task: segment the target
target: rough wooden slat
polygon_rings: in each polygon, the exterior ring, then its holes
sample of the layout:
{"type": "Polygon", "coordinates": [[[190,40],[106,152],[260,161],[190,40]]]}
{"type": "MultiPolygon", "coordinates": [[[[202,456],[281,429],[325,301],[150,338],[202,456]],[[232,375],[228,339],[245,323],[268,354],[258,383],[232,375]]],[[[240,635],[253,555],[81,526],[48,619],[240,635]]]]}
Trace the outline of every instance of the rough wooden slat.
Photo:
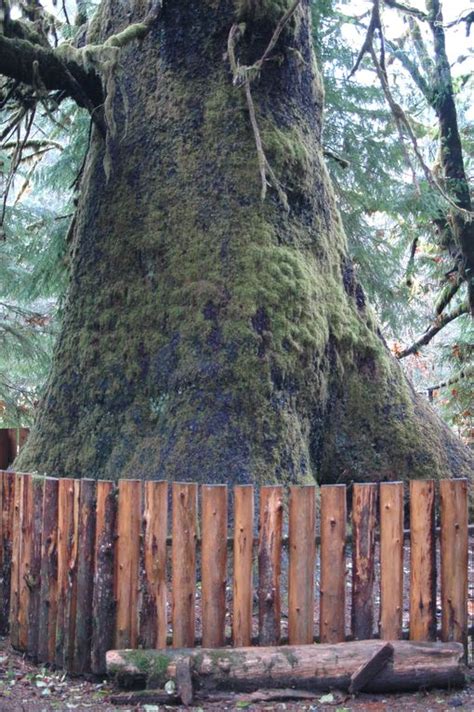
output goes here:
{"type": "Polygon", "coordinates": [[[79,489],[80,481],[71,479],[61,479],[59,483],[58,500],[58,537],[57,552],[58,574],[57,618],[56,629],[56,663],[59,667],[69,669],[72,663],[75,630],[77,545],[78,522],[79,489]]]}
{"type": "Polygon", "coordinates": [[[280,585],[282,525],[283,517],[283,488],[279,486],[260,487],[260,506],[258,556],[259,582],[258,592],[259,606],[259,645],[277,645],[280,639],[281,611],[280,585]]]}
{"type": "Polygon", "coordinates": [[[203,485],[201,490],[202,496],[202,629],[202,645],[206,647],[223,647],[225,640],[225,625],[226,603],[225,599],[227,560],[227,485],[203,485]]]}
{"type": "Polygon", "coordinates": [[[195,635],[195,607],[196,559],[197,507],[197,485],[193,483],[173,483],[172,492],[172,590],[173,599],[172,613],[173,647],[193,647],[195,635]]]}
{"type": "Polygon", "coordinates": [[[234,571],[233,590],[233,646],[247,646],[251,644],[252,632],[252,614],[253,592],[252,579],[253,557],[254,498],[254,489],[252,485],[234,486],[234,517],[233,566],[234,571]]]}
{"type": "Polygon", "coordinates": [[[126,647],[137,647],[138,641],[138,625],[139,613],[138,609],[140,581],[139,569],[140,559],[140,545],[142,510],[142,482],[138,480],[120,480],[118,488],[117,533],[115,552],[115,583],[116,617],[115,642],[126,647]]]}
{"type": "Polygon", "coordinates": [[[351,694],[356,694],[362,690],[380,673],[389,661],[393,661],[394,648],[390,643],[386,643],[375,652],[368,660],[363,662],[359,668],[352,674],[348,691],[351,694]]]}
{"type": "Polygon", "coordinates": [[[27,636],[27,650],[30,657],[34,660],[38,660],[39,644],[39,625],[40,603],[41,571],[42,520],[44,478],[32,476],[30,484],[31,490],[31,544],[29,548],[29,556],[27,582],[29,596],[28,601],[27,636]]]}
{"type": "Polygon", "coordinates": [[[442,618],[441,627],[443,641],[458,641],[467,647],[467,627],[468,621],[467,612],[468,590],[468,482],[464,479],[456,479],[440,481],[441,527],[441,596],[442,618]]]}
{"type": "Polygon", "coordinates": [[[95,511],[96,485],[95,481],[88,479],[82,479],[80,483],[80,493],[78,519],[77,581],[76,602],[76,614],[73,660],[71,671],[78,675],[91,672],[92,609],[93,591],[94,554],[95,532],[95,511]]]}
{"type": "Polygon", "coordinates": [[[143,596],[140,618],[140,625],[139,638],[141,646],[148,648],[161,648],[166,647],[167,626],[167,615],[166,606],[167,596],[166,573],[167,549],[166,545],[167,531],[168,488],[167,482],[148,481],[144,483],[144,512],[143,519],[144,523],[143,580],[142,584],[143,596]]]}
{"type": "Polygon", "coordinates": [[[345,640],[345,588],[346,570],[345,549],[347,520],[346,503],[346,485],[327,485],[320,488],[321,503],[321,573],[320,596],[320,638],[322,643],[337,643],[345,640]]]}
{"type": "Polygon", "coordinates": [[[105,652],[113,647],[115,627],[114,569],[115,533],[117,498],[114,483],[107,481],[98,481],[96,493],[96,525],[94,571],[94,582],[92,607],[91,669],[94,674],[103,674],[105,670],[105,652]]]}
{"type": "Polygon", "coordinates": [[[436,551],[434,522],[435,524],[435,488],[433,480],[418,481],[412,480],[410,484],[410,518],[411,528],[410,555],[410,640],[427,641],[436,639],[436,551]]]}
{"type": "Polygon", "coordinates": [[[6,470],[12,462],[10,440],[9,436],[8,429],[0,429],[0,470],[6,470]]]}
{"type": "Polygon", "coordinates": [[[46,478],[44,484],[42,518],[41,565],[41,580],[40,591],[38,657],[40,662],[55,663],[55,654],[57,611],[57,539],[58,517],[58,479],[46,478]]]}
{"type": "Polygon", "coordinates": [[[12,553],[13,529],[14,497],[14,487],[15,477],[13,473],[9,472],[1,472],[0,491],[1,502],[0,509],[0,635],[7,635],[9,630],[10,595],[11,583],[12,553]]]}
{"type": "Polygon", "coordinates": [[[294,486],[290,487],[289,506],[289,568],[288,583],[289,589],[288,622],[289,644],[294,645],[312,643],[314,638],[314,589],[315,561],[316,489],[314,485],[302,486],[294,486]]]}
{"type": "Polygon", "coordinates": [[[352,513],[353,538],[352,549],[352,578],[353,582],[352,595],[352,632],[355,639],[365,640],[372,637],[374,621],[373,612],[373,596],[375,565],[375,534],[378,484],[353,484],[352,513]]]}
{"type": "Polygon", "coordinates": [[[30,589],[35,583],[30,577],[30,566],[33,541],[33,477],[29,474],[21,474],[20,525],[19,531],[20,539],[20,551],[18,569],[19,604],[18,609],[18,640],[17,645],[19,649],[26,652],[28,648],[28,633],[29,615],[30,589]]]}
{"type": "Polygon", "coordinates": [[[380,635],[382,639],[389,640],[400,639],[402,635],[403,591],[403,532],[404,488],[402,482],[391,482],[380,484],[380,571],[381,593],[380,616],[380,635]]]}
{"type": "Polygon", "coordinates": [[[23,484],[23,477],[19,474],[14,474],[14,486],[13,499],[14,503],[13,510],[12,535],[11,579],[10,608],[9,621],[10,637],[10,641],[13,647],[19,648],[19,628],[18,617],[20,601],[19,574],[21,547],[21,507],[23,484]]]}

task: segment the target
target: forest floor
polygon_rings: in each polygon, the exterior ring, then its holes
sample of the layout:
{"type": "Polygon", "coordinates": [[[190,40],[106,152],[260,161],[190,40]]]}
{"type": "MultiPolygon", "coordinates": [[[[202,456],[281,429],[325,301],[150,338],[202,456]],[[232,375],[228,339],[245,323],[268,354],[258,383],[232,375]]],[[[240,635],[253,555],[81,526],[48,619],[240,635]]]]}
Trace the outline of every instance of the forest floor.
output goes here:
{"type": "MultiPolygon", "coordinates": [[[[97,712],[163,712],[168,709],[180,712],[189,708],[179,705],[154,704],[151,700],[140,704],[116,704],[114,697],[127,694],[114,689],[111,683],[104,681],[100,682],[71,677],[61,672],[54,672],[37,666],[20,654],[10,649],[7,639],[0,639],[0,712],[66,712],[70,710],[97,712]]],[[[450,712],[455,709],[474,711],[474,671],[470,673],[467,686],[460,690],[438,690],[407,694],[376,695],[362,694],[356,697],[348,697],[343,693],[333,692],[328,695],[316,694],[313,699],[281,702],[276,701],[262,702],[253,702],[250,695],[231,695],[216,702],[198,702],[193,710],[208,710],[212,712],[236,712],[244,709],[251,712],[345,712],[351,710],[372,712],[450,712]]]]}

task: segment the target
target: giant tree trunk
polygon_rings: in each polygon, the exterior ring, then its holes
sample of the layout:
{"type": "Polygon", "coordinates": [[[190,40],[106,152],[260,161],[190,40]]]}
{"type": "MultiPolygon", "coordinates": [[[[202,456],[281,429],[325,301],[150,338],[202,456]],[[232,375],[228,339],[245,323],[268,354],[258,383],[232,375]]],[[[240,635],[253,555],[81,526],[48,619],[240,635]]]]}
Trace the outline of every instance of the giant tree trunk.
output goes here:
{"type": "MultiPolygon", "coordinates": [[[[251,88],[266,156],[288,196],[289,212],[271,186],[263,205],[255,142],[243,89],[233,85],[226,49],[229,30],[236,20],[247,25],[236,52],[242,63],[251,64],[262,54],[289,0],[165,0],[162,14],[143,41],[123,48],[112,101],[116,133],[105,143],[94,133],[83,177],[72,248],[71,283],[51,375],[32,434],[18,461],[19,468],[67,476],[168,478],[204,481],[319,481],[469,474],[470,454],[417,396],[388,352],[348,261],[346,241],[322,155],[321,132],[323,89],[312,51],[308,1],[304,0],[251,88]]],[[[147,2],[103,2],[94,28],[96,42],[143,16],[147,2]]]]}

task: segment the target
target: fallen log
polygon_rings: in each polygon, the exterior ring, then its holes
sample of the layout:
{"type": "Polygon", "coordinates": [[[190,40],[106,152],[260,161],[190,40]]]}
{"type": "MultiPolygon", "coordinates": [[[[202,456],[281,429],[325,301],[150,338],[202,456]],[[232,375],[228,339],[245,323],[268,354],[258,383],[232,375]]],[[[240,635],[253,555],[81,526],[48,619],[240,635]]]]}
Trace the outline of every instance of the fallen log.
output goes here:
{"type": "Polygon", "coordinates": [[[250,692],[263,688],[295,688],[318,691],[333,689],[348,690],[355,679],[357,689],[372,692],[409,691],[434,687],[458,687],[465,684],[464,649],[460,643],[429,643],[409,641],[392,641],[393,653],[388,649],[386,641],[369,640],[332,644],[292,646],[206,649],[130,650],[113,650],[106,653],[107,672],[123,687],[161,688],[169,679],[178,682],[178,666],[181,671],[183,658],[188,658],[193,691],[200,694],[224,690],[239,692],[250,692]],[[374,674],[360,673],[371,669],[374,674]]]}

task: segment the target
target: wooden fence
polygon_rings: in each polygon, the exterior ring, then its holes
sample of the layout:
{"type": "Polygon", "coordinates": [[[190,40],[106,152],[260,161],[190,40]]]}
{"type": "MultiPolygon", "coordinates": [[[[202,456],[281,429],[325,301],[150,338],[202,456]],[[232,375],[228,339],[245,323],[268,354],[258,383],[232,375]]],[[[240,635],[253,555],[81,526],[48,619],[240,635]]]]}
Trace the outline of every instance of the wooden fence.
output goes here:
{"type": "Polygon", "coordinates": [[[29,433],[29,428],[0,428],[0,470],[5,470],[12,464],[19,450],[25,442],[29,433]]]}
{"type": "Polygon", "coordinates": [[[229,493],[226,486],[122,480],[117,485],[106,481],[43,478],[31,475],[0,472],[0,625],[4,634],[8,627],[12,644],[38,661],[55,665],[76,673],[104,673],[107,649],[134,647],[192,647],[198,642],[207,647],[258,644],[340,642],[348,637],[398,639],[404,635],[404,576],[408,579],[408,635],[413,640],[434,640],[437,635],[437,604],[441,609],[441,639],[467,642],[468,625],[468,488],[466,480],[443,480],[437,485],[432,481],[353,485],[351,518],[346,513],[346,486],[290,486],[288,500],[282,487],[237,486],[229,493]],[[410,545],[404,549],[404,489],[409,490],[410,545]],[[439,498],[439,567],[437,563],[436,503],[439,498]],[[258,529],[254,515],[255,498],[259,504],[258,529]]]}

